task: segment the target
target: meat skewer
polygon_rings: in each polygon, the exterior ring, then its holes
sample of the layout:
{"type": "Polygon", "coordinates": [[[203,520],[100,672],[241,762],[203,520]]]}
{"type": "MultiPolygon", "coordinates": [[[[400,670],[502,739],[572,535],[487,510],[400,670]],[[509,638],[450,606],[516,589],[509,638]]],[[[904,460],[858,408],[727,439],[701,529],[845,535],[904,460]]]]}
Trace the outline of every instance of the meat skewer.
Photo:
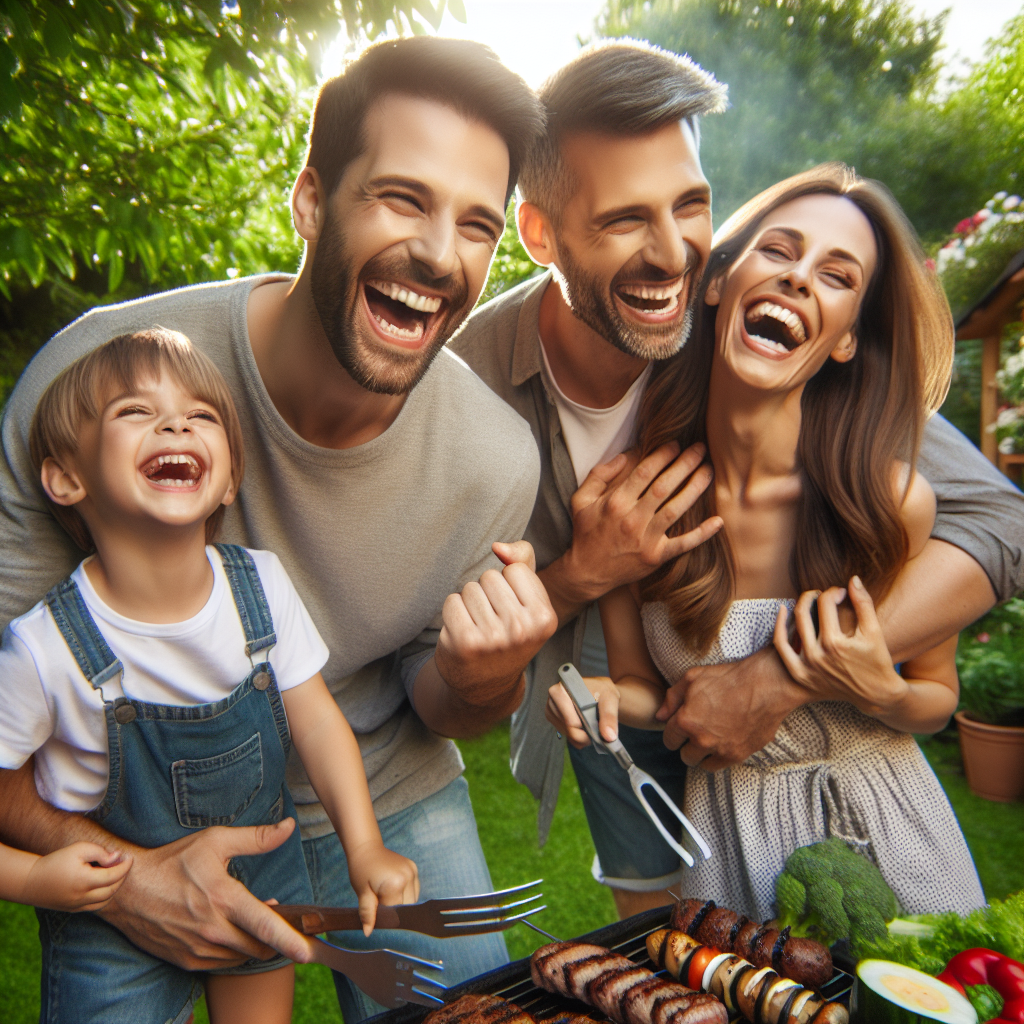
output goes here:
{"type": "Polygon", "coordinates": [[[811,939],[790,936],[788,928],[782,931],[752,921],[725,908],[717,907],[714,901],[687,899],[674,906],[668,927],[683,932],[707,946],[739,955],[758,967],[771,967],[778,975],[795,980],[807,988],[817,989],[826,984],[834,974],[831,954],[827,947],[811,939]]]}
{"type": "Polygon", "coordinates": [[[817,993],[792,979],[782,977],[770,967],[758,967],[736,954],[718,952],[679,930],[658,930],[647,937],[647,948],[652,961],[671,975],[687,982],[692,988],[714,993],[730,1011],[738,1011],[753,1024],[848,1024],[849,1016],[847,1009],[839,1003],[828,1002],[817,993]]]}
{"type": "Polygon", "coordinates": [[[535,984],[550,992],[585,1002],[596,1007],[619,1024],[728,1024],[728,1015],[724,1005],[712,994],[697,992],[683,985],[655,977],[652,972],[602,947],[578,942],[556,942],[540,948],[531,956],[531,976],[535,984]]]}

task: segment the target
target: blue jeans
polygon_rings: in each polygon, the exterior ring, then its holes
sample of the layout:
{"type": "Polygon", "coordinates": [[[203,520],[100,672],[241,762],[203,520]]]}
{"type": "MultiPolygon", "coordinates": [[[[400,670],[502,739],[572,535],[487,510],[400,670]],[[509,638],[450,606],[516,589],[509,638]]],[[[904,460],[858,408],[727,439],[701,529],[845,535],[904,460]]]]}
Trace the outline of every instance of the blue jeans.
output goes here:
{"type": "MultiPolygon", "coordinates": [[[[420,900],[483,893],[493,888],[479,839],[465,778],[459,777],[439,792],[379,822],[385,846],[413,860],[419,868],[420,900]]],[[[368,940],[360,931],[335,932],[329,935],[332,942],[349,949],[391,948],[428,959],[444,961],[443,983],[450,986],[508,963],[509,959],[503,935],[498,933],[437,940],[414,932],[376,929],[368,940]]],[[[334,833],[302,843],[316,904],[355,906],[358,902],[349,882],[347,864],[341,843],[334,833]]],[[[346,1024],[354,1024],[385,1009],[353,986],[343,975],[333,974],[341,1010],[346,1024]]]]}

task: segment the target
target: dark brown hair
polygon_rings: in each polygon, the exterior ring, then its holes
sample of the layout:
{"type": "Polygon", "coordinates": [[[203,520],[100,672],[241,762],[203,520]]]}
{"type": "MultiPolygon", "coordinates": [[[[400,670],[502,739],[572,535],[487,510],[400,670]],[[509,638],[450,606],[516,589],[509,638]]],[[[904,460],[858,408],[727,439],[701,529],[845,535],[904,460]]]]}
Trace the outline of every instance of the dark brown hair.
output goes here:
{"type": "Polygon", "coordinates": [[[617,135],[646,135],[685,118],[698,138],[697,118],[701,115],[720,112],[726,108],[727,88],[686,56],[679,56],[642,41],[618,39],[598,42],[582,50],[580,54],[550,77],[538,91],[546,115],[547,127],[522,168],[520,190],[523,197],[557,221],[560,212],[577,188],[561,156],[562,143],[568,137],[585,131],[617,135]]]}
{"type": "Polygon", "coordinates": [[[332,194],[349,163],[361,154],[365,146],[364,125],[368,109],[384,95],[396,93],[433,100],[490,127],[506,142],[510,163],[506,202],[514,190],[525,155],[543,130],[544,115],[537,97],[521,78],[506,67],[488,46],[469,40],[432,37],[415,37],[377,42],[348,63],[342,73],[324,82],[319,91],[310,127],[306,165],[317,171],[328,197],[332,194]]]}
{"type": "MultiPolygon", "coordinates": [[[[953,322],[936,277],[924,267],[924,256],[912,227],[888,189],[839,163],[829,163],[780,182],[744,205],[720,228],[698,293],[696,329],[680,354],[656,367],[638,418],[639,445],[645,455],[672,438],[684,447],[706,439],[707,396],[715,347],[716,311],[702,300],[709,284],[727,272],[746,250],[767,214],[807,194],[840,196],[855,204],[872,226],[878,251],[876,270],[865,289],[854,331],[858,346],[854,358],[843,365],[829,358],[803,389],[797,456],[803,483],[789,574],[799,591],[845,585],[857,573],[877,601],[888,591],[907,557],[907,537],[900,518],[893,473],[898,459],[915,466],[924,419],[941,405],[949,383],[953,350],[953,322]]],[[[672,622],[702,654],[712,645],[733,597],[734,569],[726,532],[722,531],[687,555],[663,566],[641,585],[644,600],[666,602],[672,622]]],[[[681,534],[715,513],[714,486],[709,488],[673,529],[681,534]]]]}
{"type": "MultiPolygon", "coordinates": [[[[134,392],[143,380],[159,377],[164,370],[192,397],[213,407],[221,418],[231,455],[231,479],[237,489],[244,475],[244,449],[239,418],[225,379],[212,361],[180,333],[159,327],[116,337],[72,363],[51,382],[40,399],[30,425],[29,454],[38,473],[49,456],[59,461],[78,452],[81,425],[97,419],[113,396],[134,392]]],[[[55,518],[81,549],[89,552],[95,547],[85,521],[74,507],[56,504],[47,497],[48,506],[55,518]]],[[[221,504],[206,521],[206,536],[208,544],[215,539],[226,508],[221,504]]]]}

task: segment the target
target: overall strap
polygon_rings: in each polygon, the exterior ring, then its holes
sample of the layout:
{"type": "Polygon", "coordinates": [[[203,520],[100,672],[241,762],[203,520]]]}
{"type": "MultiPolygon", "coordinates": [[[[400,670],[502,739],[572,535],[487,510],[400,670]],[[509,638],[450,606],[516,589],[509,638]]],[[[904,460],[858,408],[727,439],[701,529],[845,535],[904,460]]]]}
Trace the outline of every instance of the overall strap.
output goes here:
{"type": "Polygon", "coordinates": [[[269,608],[258,572],[250,555],[242,546],[219,543],[215,545],[220,555],[242,623],[246,641],[245,652],[250,657],[257,652],[276,644],[276,636],[269,608]]]}
{"type": "Polygon", "coordinates": [[[69,576],[50,590],[44,599],[63,637],[81,670],[94,689],[100,690],[103,684],[123,671],[122,664],[109,647],[95,623],[73,578],[69,576]]]}

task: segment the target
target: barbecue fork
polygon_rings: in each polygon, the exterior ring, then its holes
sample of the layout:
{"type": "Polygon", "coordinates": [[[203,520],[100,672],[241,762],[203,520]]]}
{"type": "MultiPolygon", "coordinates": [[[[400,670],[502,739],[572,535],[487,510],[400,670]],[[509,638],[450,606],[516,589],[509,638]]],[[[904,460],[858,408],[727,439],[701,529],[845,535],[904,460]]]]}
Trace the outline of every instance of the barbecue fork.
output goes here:
{"type": "Polygon", "coordinates": [[[419,971],[416,967],[443,970],[442,962],[429,961],[404,953],[386,949],[367,951],[352,951],[341,948],[314,937],[311,942],[312,960],[342,974],[368,996],[385,1007],[396,1008],[411,1003],[432,1007],[443,1004],[443,997],[431,989],[444,993],[446,986],[419,971]]]}
{"type": "Polygon", "coordinates": [[[558,673],[563,686],[576,708],[583,726],[598,754],[611,754],[619,765],[627,772],[633,791],[649,817],[664,839],[689,867],[711,857],[711,851],[706,842],[670,797],[651,775],[637,767],[620,739],[605,741],[599,733],[598,701],[587,687],[573,663],[566,663],[559,668],[558,673]],[[682,824],[684,838],[689,837],[689,849],[685,848],[669,832],[644,795],[643,789],[648,786],[654,790],[668,809],[682,824]]]}
{"type": "MultiPolygon", "coordinates": [[[[524,918],[547,908],[537,904],[542,897],[541,893],[526,895],[526,891],[540,884],[541,880],[499,891],[471,896],[429,900],[418,904],[393,906],[377,905],[375,928],[410,930],[438,938],[446,938],[507,930],[524,918]]],[[[357,908],[310,905],[274,905],[273,909],[299,931],[307,935],[315,935],[329,931],[362,930],[357,908]]]]}

